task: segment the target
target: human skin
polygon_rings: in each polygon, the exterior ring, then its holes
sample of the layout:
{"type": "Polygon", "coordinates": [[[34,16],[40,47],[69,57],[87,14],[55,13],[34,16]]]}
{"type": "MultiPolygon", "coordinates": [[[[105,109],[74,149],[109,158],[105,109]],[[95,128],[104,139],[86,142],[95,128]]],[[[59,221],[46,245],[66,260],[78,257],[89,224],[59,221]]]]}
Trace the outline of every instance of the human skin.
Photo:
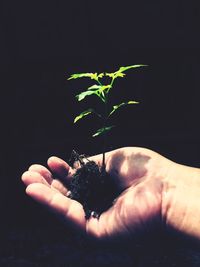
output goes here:
{"type": "MultiPolygon", "coordinates": [[[[106,211],[102,213],[99,219],[91,217],[86,220],[84,211],[82,205],[78,202],[67,197],[68,189],[64,186],[60,180],[64,180],[68,184],[75,170],[64,161],[56,157],[50,157],[47,162],[48,168],[38,164],[32,165],[22,176],[22,180],[26,186],[26,193],[31,197],[40,203],[46,206],[60,217],[71,226],[74,227],[84,234],[97,240],[107,241],[112,240],[136,240],[150,237],[152,233],[162,230],[166,233],[177,233],[186,237],[192,237],[200,241],[200,169],[186,166],[176,163],[151,150],[137,147],[126,147],[107,152],[105,157],[106,171],[110,173],[122,192],[115,200],[112,206],[106,211]]],[[[89,158],[101,166],[102,155],[97,155],[89,158]]]]}

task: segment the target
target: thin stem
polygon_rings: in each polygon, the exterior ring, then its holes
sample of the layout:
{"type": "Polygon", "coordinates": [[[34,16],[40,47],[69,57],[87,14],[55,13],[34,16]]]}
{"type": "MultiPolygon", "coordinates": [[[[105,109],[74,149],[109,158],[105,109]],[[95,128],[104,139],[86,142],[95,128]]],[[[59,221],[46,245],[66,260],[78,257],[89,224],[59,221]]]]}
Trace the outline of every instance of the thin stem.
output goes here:
{"type": "MultiPolygon", "coordinates": [[[[105,131],[106,125],[106,124],[108,117],[108,95],[109,89],[108,91],[104,96],[105,101],[104,104],[104,115],[102,116],[103,120],[103,128],[105,131]]],[[[105,132],[104,131],[103,137],[103,141],[102,158],[102,172],[104,173],[106,168],[105,161],[105,156],[107,143],[106,136],[105,132]]],[[[103,85],[97,78],[97,83],[98,81],[99,85],[103,86],[103,85]]],[[[113,78],[110,84],[112,88],[112,85],[114,81],[114,80],[113,78]]]]}
{"type": "MultiPolygon", "coordinates": [[[[106,144],[106,137],[104,133],[103,135],[103,142],[102,157],[102,172],[106,171],[105,170],[105,160],[106,144]]],[[[107,97],[105,97],[104,108],[104,115],[100,117],[104,118],[103,119],[103,127],[105,130],[107,118],[106,114],[107,116],[107,97]]],[[[99,85],[103,86],[103,84],[98,80],[100,79],[95,80],[99,83],[99,85]]]]}
{"type": "Polygon", "coordinates": [[[103,84],[98,80],[100,79],[96,79],[96,80],[99,84],[100,85],[102,86],[103,84]]]}
{"type": "MultiPolygon", "coordinates": [[[[104,173],[106,167],[105,164],[105,154],[107,146],[107,144],[106,135],[104,131],[103,138],[103,148],[102,163],[102,169],[104,173]]],[[[104,114],[103,118],[104,118],[103,122],[103,126],[104,130],[105,130],[108,117],[108,96],[107,94],[105,98],[104,109],[104,114]]]]}
{"type": "MultiPolygon", "coordinates": [[[[107,143],[106,140],[106,136],[104,132],[103,137],[103,142],[102,157],[102,170],[104,173],[105,169],[105,155],[107,143]]],[[[103,128],[105,129],[106,125],[106,118],[104,118],[103,128]]]]}

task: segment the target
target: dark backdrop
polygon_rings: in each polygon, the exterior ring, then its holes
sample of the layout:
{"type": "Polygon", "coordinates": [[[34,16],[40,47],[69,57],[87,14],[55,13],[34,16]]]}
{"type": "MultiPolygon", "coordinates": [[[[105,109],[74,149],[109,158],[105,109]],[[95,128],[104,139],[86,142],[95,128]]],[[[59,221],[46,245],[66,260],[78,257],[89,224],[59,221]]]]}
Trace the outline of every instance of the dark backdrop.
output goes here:
{"type": "MultiPolygon", "coordinates": [[[[1,121],[1,188],[2,232],[8,242],[18,239],[12,235],[21,229],[30,233],[40,227],[44,230],[49,225],[48,233],[56,223],[51,216],[25,196],[24,187],[20,181],[20,177],[30,164],[35,163],[45,164],[48,157],[54,154],[68,160],[72,149],[75,148],[82,153],[91,154],[101,152],[101,143],[89,137],[97,124],[93,117],[74,127],[72,121],[74,115],[80,112],[84,105],[79,106],[73,97],[87,83],[80,81],[66,81],[71,73],[113,71],[122,66],[142,63],[149,64],[148,68],[127,72],[127,78],[119,80],[113,97],[118,100],[135,99],[141,101],[139,106],[126,108],[113,120],[119,125],[110,136],[108,150],[124,146],[143,146],[154,150],[180,163],[199,167],[199,151],[200,147],[199,136],[199,90],[200,86],[199,35],[199,12],[198,1],[122,1],[56,1],[52,2],[18,1],[2,1],[0,21],[0,45],[1,95],[0,99],[1,121]]],[[[9,253],[4,251],[3,259],[11,257],[9,253]]],[[[30,240],[29,248],[33,245],[30,240]]],[[[19,255],[18,260],[24,257],[19,255]]]]}

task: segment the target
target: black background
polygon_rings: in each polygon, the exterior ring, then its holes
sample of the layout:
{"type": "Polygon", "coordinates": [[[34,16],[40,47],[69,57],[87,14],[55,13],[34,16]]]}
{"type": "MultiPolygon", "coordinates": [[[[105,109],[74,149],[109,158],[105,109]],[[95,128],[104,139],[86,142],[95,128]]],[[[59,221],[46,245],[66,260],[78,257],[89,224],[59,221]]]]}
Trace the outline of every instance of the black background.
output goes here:
{"type": "MultiPolygon", "coordinates": [[[[101,142],[90,137],[98,123],[91,117],[73,127],[73,117],[88,105],[96,103],[94,99],[79,106],[74,97],[76,93],[85,88],[88,84],[85,80],[66,81],[70,74],[78,72],[112,72],[123,66],[142,63],[149,64],[148,68],[128,71],[125,79],[119,80],[112,98],[117,101],[133,99],[141,101],[137,107],[124,108],[112,121],[119,126],[110,134],[108,150],[124,146],[142,146],[150,148],[179,163],[199,167],[199,135],[200,131],[199,120],[200,56],[199,21],[200,10],[197,1],[122,1],[56,1],[52,2],[42,1],[1,1],[0,33],[1,39],[0,45],[1,95],[0,99],[1,129],[0,149],[1,165],[1,194],[2,226],[4,241],[9,243],[14,232],[30,232],[39,227],[47,229],[47,221],[49,226],[46,236],[56,223],[44,210],[25,196],[24,187],[20,180],[21,174],[33,163],[45,164],[48,157],[54,154],[68,160],[73,147],[82,153],[92,154],[101,152],[101,142]]],[[[2,260],[11,255],[18,260],[24,257],[4,251],[2,260]]]]}

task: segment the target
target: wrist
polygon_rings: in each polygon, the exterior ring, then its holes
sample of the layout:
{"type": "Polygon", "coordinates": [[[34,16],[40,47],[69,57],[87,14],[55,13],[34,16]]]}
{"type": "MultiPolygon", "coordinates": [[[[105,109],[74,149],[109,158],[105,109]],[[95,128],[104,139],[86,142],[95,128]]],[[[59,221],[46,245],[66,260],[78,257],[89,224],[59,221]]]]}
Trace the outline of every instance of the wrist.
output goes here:
{"type": "Polygon", "coordinates": [[[200,240],[200,205],[199,207],[200,199],[200,169],[173,163],[163,183],[162,206],[162,214],[163,222],[166,228],[166,231],[175,232],[185,236],[186,237],[192,237],[200,240]]]}

